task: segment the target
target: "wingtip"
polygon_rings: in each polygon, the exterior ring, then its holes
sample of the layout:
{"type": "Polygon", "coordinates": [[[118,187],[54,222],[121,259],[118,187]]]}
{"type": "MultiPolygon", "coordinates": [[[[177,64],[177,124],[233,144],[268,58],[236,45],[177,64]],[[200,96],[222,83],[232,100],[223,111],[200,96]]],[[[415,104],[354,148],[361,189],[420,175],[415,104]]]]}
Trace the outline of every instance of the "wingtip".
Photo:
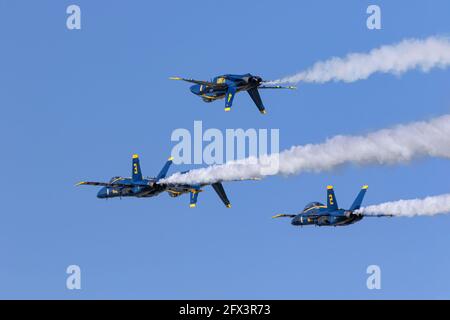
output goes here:
{"type": "Polygon", "coordinates": [[[231,208],[231,204],[227,204],[226,206],[227,208],[231,208]]]}
{"type": "Polygon", "coordinates": [[[138,154],[134,154],[133,153],[132,158],[135,159],[139,158],[139,155],[138,154]]]}
{"type": "Polygon", "coordinates": [[[261,110],[260,113],[264,115],[265,114],[267,114],[267,111],[265,110],[261,110]]]}
{"type": "Polygon", "coordinates": [[[227,107],[223,110],[226,112],[232,111],[231,110],[231,108],[229,107],[227,107]]]}
{"type": "Polygon", "coordinates": [[[327,188],[329,190],[333,189],[333,186],[332,185],[328,185],[327,188]]]}
{"type": "Polygon", "coordinates": [[[362,185],[362,189],[368,189],[368,185],[364,185],[363,187],[362,185]]]}
{"type": "Polygon", "coordinates": [[[168,161],[173,161],[174,159],[173,155],[172,157],[171,155],[168,159],[168,161]]]}
{"type": "Polygon", "coordinates": [[[83,181],[76,183],[75,186],[79,186],[85,184],[85,181],[83,181]]]}
{"type": "Polygon", "coordinates": [[[196,204],[190,204],[189,207],[191,208],[195,208],[196,206],[196,204]]]}
{"type": "Polygon", "coordinates": [[[182,78],[180,77],[172,76],[174,77],[169,77],[170,80],[182,80],[182,78]]]}

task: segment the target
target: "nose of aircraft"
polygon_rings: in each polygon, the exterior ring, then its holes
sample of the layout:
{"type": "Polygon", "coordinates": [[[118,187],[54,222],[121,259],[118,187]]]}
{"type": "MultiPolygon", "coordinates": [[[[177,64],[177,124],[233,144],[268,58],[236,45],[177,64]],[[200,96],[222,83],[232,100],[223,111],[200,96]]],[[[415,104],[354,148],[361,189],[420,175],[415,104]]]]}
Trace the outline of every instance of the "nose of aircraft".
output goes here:
{"type": "Polygon", "coordinates": [[[105,187],[104,187],[100,189],[97,195],[97,199],[98,198],[102,199],[107,198],[108,192],[107,188],[105,187]]]}

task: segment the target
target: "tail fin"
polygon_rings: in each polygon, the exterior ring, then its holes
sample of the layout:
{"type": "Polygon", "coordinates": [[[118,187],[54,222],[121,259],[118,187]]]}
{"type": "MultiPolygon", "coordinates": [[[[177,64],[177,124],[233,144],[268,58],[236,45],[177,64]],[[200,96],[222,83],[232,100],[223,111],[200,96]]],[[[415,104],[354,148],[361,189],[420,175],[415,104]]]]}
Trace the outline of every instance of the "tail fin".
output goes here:
{"type": "Polygon", "coordinates": [[[338,205],[337,202],[333,188],[333,186],[327,186],[327,208],[332,210],[336,210],[338,209],[338,205]]]}
{"type": "Polygon", "coordinates": [[[198,188],[195,188],[190,190],[190,208],[195,208],[196,206],[199,192],[201,192],[202,191],[198,188]]]}
{"type": "Polygon", "coordinates": [[[247,91],[253,101],[257,107],[261,114],[266,114],[266,111],[259,93],[258,89],[255,87],[253,88],[252,88],[247,91]]]}
{"type": "Polygon", "coordinates": [[[231,106],[232,106],[235,95],[237,91],[236,87],[232,86],[229,86],[225,97],[225,111],[227,112],[231,110],[231,106]]]}
{"type": "Polygon", "coordinates": [[[349,210],[352,211],[360,209],[360,207],[366,192],[368,188],[368,186],[366,185],[364,186],[363,186],[349,210]]]}
{"type": "Polygon", "coordinates": [[[218,182],[217,183],[213,183],[212,186],[215,191],[227,208],[231,208],[231,204],[228,198],[222,185],[222,183],[218,182]]]}
{"type": "Polygon", "coordinates": [[[139,157],[136,153],[132,157],[132,180],[135,181],[141,181],[142,179],[142,174],[140,166],[139,157]]]}
{"type": "Polygon", "coordinates": [[[173,162],[173,157],[170,157],[163,167],[159,173],[156,178],[156,180],[159,180],[165,178],[170,167],[173,162]]]}

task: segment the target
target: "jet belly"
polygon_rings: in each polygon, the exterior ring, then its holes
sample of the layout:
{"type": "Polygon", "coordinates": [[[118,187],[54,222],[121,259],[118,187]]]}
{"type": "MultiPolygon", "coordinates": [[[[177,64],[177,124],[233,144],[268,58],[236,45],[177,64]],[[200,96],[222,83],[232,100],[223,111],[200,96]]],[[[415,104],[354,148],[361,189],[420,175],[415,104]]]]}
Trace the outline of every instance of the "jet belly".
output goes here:
{"type": "Polygon", "coordinates": [[[151,187],[144,187],[140,190],[135,190],[138,191],[135,195],[137,197],[153,197],[158,195],[164,191],[165,191],[165,188],[159,185],[155,185],[151,187]]]}

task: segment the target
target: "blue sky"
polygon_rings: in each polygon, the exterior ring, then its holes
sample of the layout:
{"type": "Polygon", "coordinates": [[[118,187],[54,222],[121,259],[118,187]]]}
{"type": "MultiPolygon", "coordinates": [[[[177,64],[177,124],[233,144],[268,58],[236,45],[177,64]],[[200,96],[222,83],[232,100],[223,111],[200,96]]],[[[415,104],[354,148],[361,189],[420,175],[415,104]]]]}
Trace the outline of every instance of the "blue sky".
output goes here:
{"type": "MultiPolygon", "coordinates": [[[[275,1],[228,1],[225,7],[218,1],[187,2],[183,1],[12,1],[0,0],[0,104],[1,190],[0,257],[0,298],[150,298],[266,298],[270,299],[329,298],[450,298],[449,216],[365,220],[346,228],[293,228],[287,220],[271,220],[273,213],[300,210],[308,201],[325,201],[326,185],[333,183],[340,206],[349,207],[362,184],[370,185],[364,204],[447,193],[450,189],[448,160],[426,159],[405,165],[360,167],[348,166],[332,172],[285,177],[272,177],[260,182],[227,183],[225,187],[234,207],[226,210],[211,189],[201,194],[196,210],[189,209],[187,196],[172,199],[165,195],[150,199],[97,200],[95,188],[77,188],[73,185],[82,179],[106,180],[115,175],[130,175],[132,153],[139,153],[144,176],[158,173],[174,144],[169,138],[175,128],[193,129],[194,120],[202,120],[204,128],[280,128],[280,148],[307,143],[317,143],[336,134],[361,134],[396,124],[425,119],[450,112],[449,70],[436,70],[426,74],[414,71],[401,76],[375,75],[365,81],[351,83],[304,84],[296,92],[262,92],[269,114],[261,116],[246,94],[237,95],[232,113],[223,113],[223,102],[206,104],[188,92],[188,85],[167,80],[172,74],[205,79],[224,73],[257,73],[270,80],[305,69],[317,61],[396,42],[404,38],[449,34],[449,1],[275,1]],[[382,31],[369,31],[366,27],[366,7],[374,2],[382,8],[382,31]],[[82,30],[70,31],[66,28],[66,7],[72,3],[82,7],[82,30]],[[375,263],[382,269],[382,290],[366,289],[366,268],[375,263]],[[66,290],[67,265],[80,265],[82,273],[82,290],[66,290]]],[[[186,169],[190,166],[174,166],[171,172],[186,169]]]]}

